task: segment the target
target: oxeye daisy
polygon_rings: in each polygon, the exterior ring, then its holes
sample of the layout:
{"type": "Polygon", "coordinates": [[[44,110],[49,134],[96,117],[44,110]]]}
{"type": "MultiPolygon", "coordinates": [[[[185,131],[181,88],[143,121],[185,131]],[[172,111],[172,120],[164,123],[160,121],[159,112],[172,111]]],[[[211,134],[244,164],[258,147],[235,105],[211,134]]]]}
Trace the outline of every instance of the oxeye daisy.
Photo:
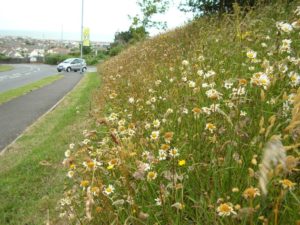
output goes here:
{"type": "Polygon", "coordinates": [[[173,158],[177,157],[178,155],[179,157],[179,153],[177,148],[174,148],[169,151],[169,155],[173,158]]]}
{"type": "Polygon", "coordinates": [[[151,136],[151,140],[155,141],[159,139],[159,136],[160,132],[158,131],[154,131],[152,132],[150,138],[151,136]]]}
{"type": "Polygon", "coordinates": [[[252,50],[248,50],[246,54],[249,59],[255,59],[257,55],[257,53],[256,52],[252,50]]]}
{"type": "Polygon", "coordinates": [[[153,125],[155,128],[159,128],[160,124],[160,121],[157,119],[153,121],[153,125]]]}
{"type": "Polygon", "coordinates": [[[153,171],[149,171],[147,175],[147,178],[149,181],[154,180],[157,178],[157,173],[153,171]]]}
{"type": "Polygon", "coordinates": [[[103,192],[104,194],[109,195],[113,193],[115,189],[112,185],[108,185],[108,186],[104,188],[103,192]]]}

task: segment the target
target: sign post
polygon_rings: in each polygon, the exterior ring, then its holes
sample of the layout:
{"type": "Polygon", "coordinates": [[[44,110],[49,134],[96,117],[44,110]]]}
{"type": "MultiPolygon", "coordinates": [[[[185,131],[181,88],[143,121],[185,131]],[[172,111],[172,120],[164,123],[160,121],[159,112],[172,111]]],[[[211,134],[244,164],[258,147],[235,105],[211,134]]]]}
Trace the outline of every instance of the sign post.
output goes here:
{"type": "Polygon", "coordinates": [[[80,73],[84,72],[82,71],[82,67],[83,51],[83,21],[84,5],[84,0],[82,0],[82,6],[81,21],[81,39],[80,54],[81,61],[80,66],[80,73]]]}

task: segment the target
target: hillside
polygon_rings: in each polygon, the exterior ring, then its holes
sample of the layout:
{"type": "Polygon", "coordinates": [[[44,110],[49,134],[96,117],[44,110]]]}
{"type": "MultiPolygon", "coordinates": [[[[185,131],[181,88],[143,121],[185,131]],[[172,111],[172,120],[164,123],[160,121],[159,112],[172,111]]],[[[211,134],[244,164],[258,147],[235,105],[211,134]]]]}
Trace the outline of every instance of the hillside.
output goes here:
{"type": "Polygon", "coordinates": [[[69,187],[60,203],[62,218],[85,224],[299,224],[299,149],[299,109],[300,62],[299,53],[300,3],[295,1],[288,4],[284,3],[261,6],[243,13],[236,5],[234,14],[226,15],[221,19],[214,16],[201,18],[186,26],[148,40],[131,47],[119,55],[107,61],[99,67],[103,83],[99,95],[99,109],[94,113],[97,130],[84,131],[82,140],[74,144],[66,151],[64,163],[68,169],[69,187]]]}

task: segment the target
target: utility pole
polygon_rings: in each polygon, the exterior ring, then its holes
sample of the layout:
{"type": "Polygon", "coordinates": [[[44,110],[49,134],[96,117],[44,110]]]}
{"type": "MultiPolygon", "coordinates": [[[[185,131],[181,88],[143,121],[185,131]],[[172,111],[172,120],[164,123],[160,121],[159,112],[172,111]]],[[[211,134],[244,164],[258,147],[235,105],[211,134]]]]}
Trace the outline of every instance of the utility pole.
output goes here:
{"type": "Polygon", "coordinates": [[[82,5],[81,20],[81,42],[80,55],[81,61],[80,65],[81,63],[80,68],[80,73],[84,72],[82,70],[83,51],[83,22],[84,6],[84,0],[82,0],[82,5]]]}

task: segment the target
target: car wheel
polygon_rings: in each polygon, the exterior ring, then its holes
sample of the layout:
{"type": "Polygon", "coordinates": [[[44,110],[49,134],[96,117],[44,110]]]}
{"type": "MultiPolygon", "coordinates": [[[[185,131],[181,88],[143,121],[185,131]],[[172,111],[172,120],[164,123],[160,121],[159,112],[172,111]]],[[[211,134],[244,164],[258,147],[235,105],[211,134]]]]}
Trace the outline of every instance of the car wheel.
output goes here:
{"type": "Polygon", "coordinates": [[[61,70],[58,70],[56,71],[61,72],[61,70]]]}
{"type": "Polygon", "coordinates": [[[82,72],[84,72],[88,69],[85,67],[84,67],[82,68],[82,72]]]}
{"type": "Polygon", "coordinates": [[[69,67],[65,70],[68,72],[72,71],[71,70],[71,68],[69,67]]]}

